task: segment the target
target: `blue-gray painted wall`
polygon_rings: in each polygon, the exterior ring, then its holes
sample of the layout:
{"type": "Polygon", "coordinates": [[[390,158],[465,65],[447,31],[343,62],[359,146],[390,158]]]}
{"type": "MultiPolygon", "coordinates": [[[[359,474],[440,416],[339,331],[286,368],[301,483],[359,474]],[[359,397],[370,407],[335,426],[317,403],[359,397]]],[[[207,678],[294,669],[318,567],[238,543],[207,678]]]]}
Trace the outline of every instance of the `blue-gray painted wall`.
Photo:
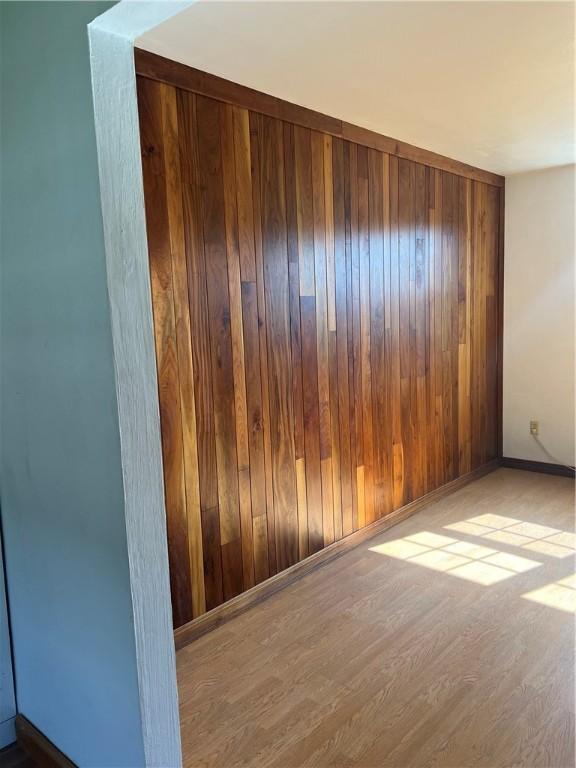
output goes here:
{"type": "Polygon", "coordinates": [[[2,187],[1,252],[1,377],[0,498],[13,635],[18,709],[79,766],[142,766],[143,754],[126,541],[112,347],[106,281],[86,25],[111,4],[92,2],[1,2],[1,181],[2,187]]]}

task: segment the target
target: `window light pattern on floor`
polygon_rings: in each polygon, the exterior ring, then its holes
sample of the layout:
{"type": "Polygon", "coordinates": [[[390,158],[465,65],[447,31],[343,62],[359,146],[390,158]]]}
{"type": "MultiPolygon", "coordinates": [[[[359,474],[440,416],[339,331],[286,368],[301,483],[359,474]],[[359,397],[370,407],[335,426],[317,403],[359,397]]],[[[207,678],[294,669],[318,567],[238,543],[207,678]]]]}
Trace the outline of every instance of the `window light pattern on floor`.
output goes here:
{"type": "Polygon", "coordinates": [[[539,562],[520,556],[499,551],[483,545],[459,540],[427,531],[423,531],[408,536],[371,547],[371,551],[401,560],[483,585],[488,586],[540,566],[539,562]]]}
{"type": "Polygon", "coordinates": [[[499,515],[488,513],[447,525],[445,529],[479,537],[487,541],[501,543],[519,547],[525,550],[557,558],[564,558],[575,554],[576,546],[576,534],[554,528],[499,515]]]}
{"type": "Polygon", "coordinates": [[[576,613],[576,576],[572,575],[522,595],[523,598],[540,604],[560,610],[572,613],[576,613]]]}

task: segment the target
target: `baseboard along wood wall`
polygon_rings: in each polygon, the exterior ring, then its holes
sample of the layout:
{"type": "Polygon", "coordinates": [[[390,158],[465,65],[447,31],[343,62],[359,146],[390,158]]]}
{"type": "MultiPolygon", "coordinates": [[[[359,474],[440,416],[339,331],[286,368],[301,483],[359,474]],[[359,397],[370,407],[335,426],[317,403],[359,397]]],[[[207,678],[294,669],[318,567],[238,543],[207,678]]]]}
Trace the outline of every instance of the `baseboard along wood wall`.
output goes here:
{"type": "Polygon", "coordinates": [[[174,635],[177,650],[185,646],[288,586],[299,579],[397,524],[420,511],[427,506],[447,496],[468,484],[497,469],[500,465],[500,460],[493,460],[398,509],[387,517],[376,521],[370,525],[353,533],[258,585],[183,626],[176,629],[174,635]]]}

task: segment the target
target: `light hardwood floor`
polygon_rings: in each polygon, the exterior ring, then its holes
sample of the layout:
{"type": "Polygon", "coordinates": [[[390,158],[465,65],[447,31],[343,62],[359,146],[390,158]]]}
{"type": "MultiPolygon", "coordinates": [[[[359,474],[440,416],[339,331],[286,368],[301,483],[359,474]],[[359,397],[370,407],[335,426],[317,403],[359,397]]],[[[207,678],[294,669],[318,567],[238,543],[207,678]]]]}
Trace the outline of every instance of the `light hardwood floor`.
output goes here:
{"type": "Polygon", "coordinates": [[[302,766],[382,768],[483,767],[567,768],[574,765],[574,613],[576,606],[574,571],[574,482],[568,479],[502,468],[460,490],[346,554],[178,652],[181,723],[185,766],[298,768],[302,766]]]}

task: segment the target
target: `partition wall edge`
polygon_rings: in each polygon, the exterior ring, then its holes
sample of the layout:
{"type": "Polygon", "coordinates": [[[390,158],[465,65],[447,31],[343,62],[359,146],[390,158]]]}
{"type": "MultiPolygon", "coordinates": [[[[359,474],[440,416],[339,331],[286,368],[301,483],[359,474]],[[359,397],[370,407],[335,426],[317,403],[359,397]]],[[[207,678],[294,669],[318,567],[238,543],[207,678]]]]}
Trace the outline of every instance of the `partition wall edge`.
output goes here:
{"type": "Polygon", "coordinates": [[[121,2],[93,21],[88,28],[107,278],[113,343],[115,381],[117,397],[125,516],[136,652],[136,662],[145,762],[145,766],[180,766],[182,762],[174,643],[171,618],[164,498],[149,277],[133,49],[135,38],[193,3],[185,2],[121,2]]]}
{"type": "MultiPolygon", "coordinates": [[[[152,279],[156,289],[153,300],[156,321],[157,367],[162,422],[166,419],[164,471],[171,498],[167,504],[169,515],[169,546],[174,562],[172,594],[175,616],[177,646],[184,644],[322,562],[420,508],[426,503],[497,467],[502,455],[502,299],[504,224],[503,213],[504,177],[347,123],[136,48],[135,59],[138,78],[141,133],[152,279]],[[356,353],[351,346],[351,328],[365,321],[351,316],[353,303],[361,305],[369,298],[366,319],[369,334],[384,326],[380,315],[392,294],[394,282],[400,280],[401,290],[410,292],[409,313],[405,303],[400,325],[407,338],[401,344],[418,344],[420,352],[400,353],[418,356],[418,373],[410,373],[410,378],[422,375],[441,383],[432,385],[430,391],[444,387],[444,400],[431,397],[428,405],[428,383],[418,384],[418,404],[423,396],[425,419],[435,419],[432,412],[448,408],[436,426],[434,441],[423,452],[441,468],[426,477],[426,459],[418,458],[418,478],[408,475],[409,491],[383,503],[383,483],[393,484],[389,470],[396,472],[396,437],[389,436],[394,455],[387,454],[385,471],[379,467],[374,494],[379,494],[379,512],[375,521],[373,511],[356,520],[354,511],[352,529],[348,517],[343,524],[344,502],[338,499],[339,531],[336,525],[336,500],[334,504],[334,529],[322,535],[322,518],[318,526],[319,483],[325,496],[324,458],[339,448],[329,442],[327,454],[321,447],[322,479],[309,480],[308,436],[317,441],[315,434],[303,436],[301,392],[292,394],[292,381],[304,375],[304,383],[311,375],[290,369],[290,365],[304,365],[303,345],[307,333],[320,337],[318,312],[325,311],[326,297],[314,293],[314,269],[326,281],[323,256],[306,254],[307,249],[314,251],[317,234],[334,248],[334,218],[319,225],[315,217],[317,191],[320,195],[321,216],[342,197],[349,200],[338,210],[340,246],[344,250],[344,228],[346,236],[346,276],[334,277],[343,292],[344,313],[339,320],[333,313],[342,311],[333,303],[330,325],[330,343],[339,344],[340,327],[348,345],[334,360],[335,370],[324,376],[349,378],[343,402],[339,388],[329,393],[340,409],[340,417],[336,416],[336,430],[351,430],[347,439],[353,440],[354,426],[344,426],[350,396],[352,410],[364,407],[353,401],[352,393],[355,388],[356,353]],[[275,417],[266,416],[265,398],[272,394],[285,373],[290,380],[279,404],[289,410],[286,423],[295,436],[285,437],[288,454],[286,468],[292,476],[296,464],[295,486],[285,498],[279,497],[282,532],[280,542],[271,525],[259,521],[257,528],[245,505],[258,504],[258,518],[262,513],[262,495],[254,502],[250,499],[252,466],[239,456],[249,456],[245,432],[266,430],[274,432],[281,427],[272,425],[275,417]],[[266,329],[269,310],[274,315],[276,305],[264,294],[275,289],[276,272],[264,273],[276,265],[263,265],[261,241],[265,234],[276,243],[266,246],[282,250],[269,258],[288,262],[289,296],[285,275],[280,277],[283,286],[277,299],[289,302],[288,318],[279,318],[296,337],[288,340],[286,367],[269,377],[267,363],[257,363],[250,376],[263,377],[254,386],[262,386],[262,418],[255,411],[247,418],[243,377],[248,381],[248,367],[244,367],[242,344],[248,343],[258,355],[258,342],[252,347],[257,322],[261,358],[273,354],[270,338],[276,339],[277,330],[266,329]],[[353,299],[354,267],[348,264],[349,240],[359,236],[358,222],[350,224],[350,195],[364,194],[364,213],[371,218],[366,237],[375,244],[375,261],[369,244],[370,281],[373,266],[381,287],[363,289],[353,299]],[[254,569],[258,570],[251,535],[262,536],[276,552],[269,551],[270,568],[260,559],[262,567],[254,585],[254,569]],[[378,252],[390,261],[390,248],[410,249],[397,257],[395,277],[386,277],[382,271],[392,267],[380,265],[378,252]],[[254,229],[256,255],[240,256],[238,249],[245,248],[251,225],[254,229]],[[360,153],[364,164],[364,192],[358,192],[347,176],[351,165],[354,180],[360,179],[360,153]],[[425,276],[423,288],[414,289],[419,269],[435,270],[430,289],[425,276]],[[259,206],[271,208],[266,215],[273,232],[264,233],[259,206]],[[214,435],[208,435],[211,448],[201,443],[214,426],[220,433],[216,438],[217,462],[214,453],[214,435]],[[431,301],[441,308],[441,318],[429,314],[430,290],[433,294],[431,301]],[[428,373],[428,354],[436,343],[434,372],[428,373]],[[414,267],[414,248],[426,250],[420,266],[414,267]],[[381,219],[383,203],[385,218],[395,205],[396,225],[381,219]],[[300,504],[307,517],[314,507],[314,521],[306,517],[303,531],[300,527],[300,504]],[[220,571],[220,583],[210,596],[208,590],[214,588],[213,567],[220,571]],[[238,422],[236,428],[221,427],[235,412],[238,422]],[[222,410],[207,415],[205,398],[222,410]],[[248,557],[244,555],[245,524],[255,527],[247,535],[248,557]],[[239,506],[240,518],[232,520],[230,510],[239,506]],[[406,239],[407,226],[410,231],[410,244],[399,245],[399,240],[406,239]],[[445,422],[451,431],[447,442],[443,446],[445,422]],[[459,436],[461,415],[463,419],[464,448],[459,436]],[[197,464],[200,460],[205,463],[199,480],[197,464]],[[248,215],[249,225],[246,229],[246,206],[255,208],[248,215]],[[181,606],[192,615],[191,621],[183,617],[181,606]],[[232,371],[234,371],[233,395],[221,388],[232,387],[232,371]],[[262,153],[267,153],[265,170],[261,169],[262,153]],[[298,519],[297,542],[294,538],[296,511],[298,519]],[[306,497],[312,488],[313,502],[309,506],[306,497]],[[210,548],[207,556],[204,548],[204,570],[202,564],[202,546],[210,548]],[[412,295],[414,290],[421,292],[414,305],[412,295]],[[302,448],[295,451],[292,439],[297,440],[302,448]],[[379,239],[387,240],[390,231],[390,245],[379,243],[379,239]],[[424,312],[417,322],[412,312],[424,312]],[[184,574],[189,557],[191,574],[184,574]],[[193,467],[193,476],[188,476],[186,467],[193,467]],[[293,415],[291,408],[300,408],[300,414],[293,415]],[[186,523],[189,503],[193,510],[186,523]],[[428,261],[428,247],[435,255],[428,261]],[[185,582],[185,594],[177,587],[185,582]],[[448,384],[443,368],[448,365],[448,384]],[[460,394],[460,375],[465,384],[460,394]],[[398,238],[395,247],[391,245],[393,236],[398,238]],[[219,505],[223,515],[218,523],[219,505]],[[204,543],[198,541],[201,529],[204,543]],[[404,263],[411,262],[408,272],[404,263]],[[467,329],[462,337],[463,322],[467,329]],[[199,500],[204,492],[206,501],[199,500]],[[378,296],[382,289],[386,297],[378,296]],[[198,407],[198,397],[204,402],[198,407]]],[[[411,398],[412,410],[402,416],[399,465],[401,473],[406,470],[404,451],[421,451],[426,428],[406,443],[404,429],[413,434],[416,388],[402,391],[402,399],[411,398]]],[[[368,355],[378,355],[368,360],[368,378],[376,371],[379,377],[392,375],[384,372],[390,363],[390,340],[376,335],[372,352],[368,341],[368,355]],[[380,344],[387,352],[379,351],[380,344]]],[[[270,482],[270,495],[283,483],[281,465],[276,466],[268,445],[268,457],[263,461],[267,472],[272,468],[276,475],[270,482]]],[[[373,409],[381,402],[380,383],[388,380],[378,378],[376,385],[368,384],[373,409]]],[[[356,492],[355,473],[363,468],[363,461],[352,462],[346,471],[352,473],[353,500],[356,492]]],[[[390,450],[377,443],[380,414],[376,410],[375,451],[390,450]]],[[[318,430],[318,402],[307,415],[318,430]]],[[[308,358],[320,378],[321,358],[318,346],[318,359],[308,358]]],[[[316,447],[312,447],[312,464],[321,469],[316,447]]],[[[376,468],[382,453],[371,454],[376,468]]],[[[337,452],[335,458],[340,471],[342,459],[337,452]]],[[[280,329],[282,345],[287,330],[280,329]]],[[[272,503],[266,487],[266,504],[272,503]]],[[[391,429],[384,416],[384,429],[391,429]]],[[[329,481],[326,486],[332,504],[329,481]]],[[[272,520],[277,515],[272,506],[272,520]]],[[[248,361],[253,352],[246,352],[248,361]]],[[[329,217],[337,215],[330,209],[329,217]]]]}

